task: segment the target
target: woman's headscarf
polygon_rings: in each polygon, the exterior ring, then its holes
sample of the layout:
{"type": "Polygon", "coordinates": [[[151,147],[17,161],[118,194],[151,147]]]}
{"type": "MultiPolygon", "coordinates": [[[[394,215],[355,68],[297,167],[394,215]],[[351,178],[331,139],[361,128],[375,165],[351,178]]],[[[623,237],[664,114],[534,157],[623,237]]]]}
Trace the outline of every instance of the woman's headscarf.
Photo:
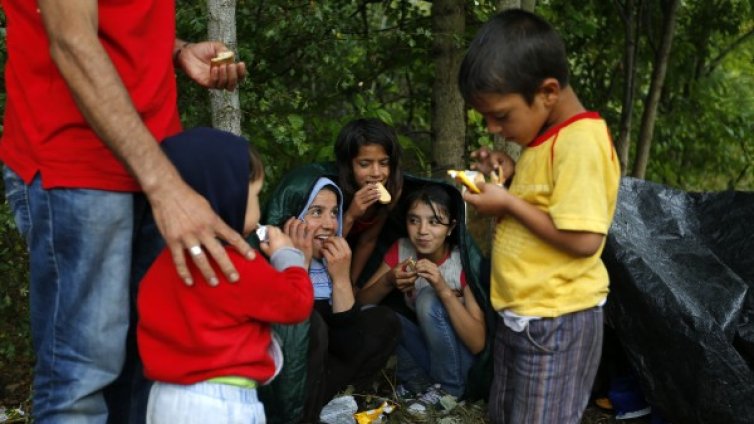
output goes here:
{"type": "MultiPolygon", "coordinates": [[[[326,299],[330,299],[332,294],[332,281],[327,270],[327,263],[322,259],[312,258],[309,270],[309,275],[313,285],[315,300],[326,299]]],[[[342,193],[337,185],[331,179],[324,177],[320,177],[315,183],[310,192],[307,200],[303,208],[298,215],[298,219],[304,220],[307,212],[316,195],[326,186],[331,186],[335,189],[338,205],[338,228],[336,234],[342,236],[342,208],[343,198],[342,193]]]]}

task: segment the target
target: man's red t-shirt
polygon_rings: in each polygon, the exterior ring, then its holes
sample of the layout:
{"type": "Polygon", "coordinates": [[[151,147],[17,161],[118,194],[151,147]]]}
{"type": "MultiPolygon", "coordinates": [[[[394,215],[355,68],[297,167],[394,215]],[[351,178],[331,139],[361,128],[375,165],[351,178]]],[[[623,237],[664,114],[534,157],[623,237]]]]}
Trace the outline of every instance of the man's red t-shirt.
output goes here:
{"type": "MultiPolygon", "coordinates": [[[[7,47],[8,57],[5,70],[7,97],[0,150],[0,159],[28,183],[40,172],[44,188],[66,187],[98,189],[116,191],[138,191],[140,186],[91,129],[78,109],[66,84],[49,54],[49,44],[36,1],[1,0],[7,20],[7,47]]],[[[172,56],[175,37],[175,12],[173,0],[138,0],[134,1],[100,0],[98,4],[99,16],[99,39],[110,57],[131,97],[132,103],[155,138],[160,140],[181,130],[176,102],[176,87],[172,56]]]]}

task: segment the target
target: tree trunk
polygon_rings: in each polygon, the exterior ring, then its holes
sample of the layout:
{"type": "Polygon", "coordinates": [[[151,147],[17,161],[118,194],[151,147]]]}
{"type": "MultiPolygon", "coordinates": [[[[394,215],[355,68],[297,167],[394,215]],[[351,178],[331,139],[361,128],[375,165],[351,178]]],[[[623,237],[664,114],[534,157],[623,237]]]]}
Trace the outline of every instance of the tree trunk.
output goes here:
{"type": "MultiPolygon", "coordinates": [[[[235,14],[236,0],[207,0],[209,20],[208,25],[208,40],[222,41],[230,50],[237,54],[237,43],[235,14]]],[[[239,95],[237,89],[232,92],[221,90],[210,90],[210,98],[213,127],[224,130],[240,135],[241,131],[241,119],[239,95]]]]}
{"type": "Polygon", "coordinates": [[[433,51],[434,55],[435,75],[432,94],[432,111],[431,122],[433,138],[432,165],[432,177],[443,177],[448,169],[463,168],[465,148],[465,116],[464,101],[458,88],[457,78],[463,51],[459,43],[465,30],[464,0],[435,0],[432,5],[433,51]]]}
{"type": "Polygon", "coordinates": [[[645,102],[637,148],[636,157],[633,166],[632,176],[644,179],[649,156],[658,107],[665,79],[676,23],[679,0],[669,0],[665,3],[667,7],[663,18],[661,41],[655,57],[650,86],[645,102]]]}
{"type": "Polygon", "coordinates": [[[631,140],[631,130],[635,91],[636,73],[635,69],[639,28],[641,0],[638,8],[635,0],[626,0],[623,5],[616,1],[624,26],[625,42],[623,60],[624,89],[622,103],[619,135],[616,141],[616,148],[623,176],[628,173],[628,158],[631,140]]]}

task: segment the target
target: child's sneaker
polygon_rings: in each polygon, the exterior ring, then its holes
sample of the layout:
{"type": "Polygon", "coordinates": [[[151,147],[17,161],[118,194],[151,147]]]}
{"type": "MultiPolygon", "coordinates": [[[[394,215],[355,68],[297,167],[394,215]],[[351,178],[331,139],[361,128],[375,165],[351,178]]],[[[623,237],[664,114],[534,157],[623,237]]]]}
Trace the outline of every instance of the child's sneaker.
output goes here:
{"type": "Polygon", "coordinates": [[[446,413],[453,409],[457,404],[457,400],[456,397],[446,393],[442,388],[440,384],[435,384],[429,388],[416,399],[416,401],[410,404],[407,409],[410,414],[417,418],[421,418],[426,417],[429,407],[442,413],[446,413]]]}
{"type": "Polygon", "coordinates": [[[644,398],[641,388],[632,376],[615,378],[611,385],[608,395],[616,414],[616,420],[624,420],[633,419],[651,414],[651,408],[644,398]]]}

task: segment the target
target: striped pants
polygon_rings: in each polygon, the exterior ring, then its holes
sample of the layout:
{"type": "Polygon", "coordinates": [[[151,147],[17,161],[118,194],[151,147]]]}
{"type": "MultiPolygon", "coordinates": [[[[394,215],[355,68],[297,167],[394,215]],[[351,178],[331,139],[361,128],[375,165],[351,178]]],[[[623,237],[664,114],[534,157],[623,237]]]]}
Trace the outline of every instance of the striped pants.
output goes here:
{"type": "Polygon", "coordinates": [[[530,321],[523,332],[515,332],[505,326],[502,318],[498,317],[494,348],[494,372],[489,401],[489,418],[493,424],[569,424],[578,424],[587,405],[600,360],[603,335],[603,312],[601,306],[553,318],[547,318],[530,321]]]}

